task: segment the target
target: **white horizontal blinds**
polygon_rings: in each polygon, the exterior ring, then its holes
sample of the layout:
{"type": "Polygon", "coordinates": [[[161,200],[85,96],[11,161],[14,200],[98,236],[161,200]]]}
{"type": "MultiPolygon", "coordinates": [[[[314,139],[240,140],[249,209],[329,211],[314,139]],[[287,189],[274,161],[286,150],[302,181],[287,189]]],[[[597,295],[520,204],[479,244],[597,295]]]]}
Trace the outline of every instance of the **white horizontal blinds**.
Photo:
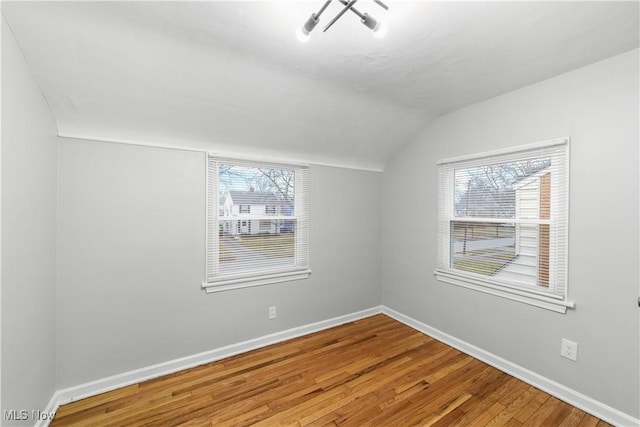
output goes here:
{"type": "Polygon", "coordinates": [[[207,157],[207,183],[206,181],[207,212],[206,225],[207,229],[206,242],[206,272],[207,282],[218,274],[218,221],[216,215],[219,199],[217,196],[218,190],[218,163],[216,159],[207,157]]]}
{"type": "Polygon", "coordinates": [[[545,293],[564,296],[566,289],[567,205],[568,192],[567,144],[555,144],[549,146],[445,163],[439,164],[440,184],[439,217],[439,252],[438,269],[448,270],[512,285],[534,288],[545,293]]]}
{"type": "Polygon", "coordinates": [[[217,235],[208,248],[208,252],[214,260],[208,266],[207,282],[211,283],[246,278],[260,278],[284,272],[308,269],[308,206],[306,194],[308,190],[308,169],[303,167],[236,160],[210,158],[210,164],[216,163],[216,184],[210,179],[209,186],[216,185],[216,193],[214,197],[217,201],[217,208],[209,212],[209,222],[215,224],[217,235]],[[211,247],[214,241],[217,247],[211,247]]]}
{"type": "Polygon", "coordinates": [[[551,223],[548,228],[549,240],[549,263],[548,267],[549,275],[549,287],[557,293],[567,298],[568,266],[568,241],[569,207],[569,145],[556,146],[551,158],[554,164],[552,168],[553,173],[550,178],[550,195],[547,202],[543,200],[542,209],[546,209],[550,217],[551,223]]]}
{"type": "Polygon", "coordinates": [[[309,268],[309,168],[299,168],[296,173],[295,190],[296,195],[295,204],[295,211],[297,214],[296,231],[297,235],[295,252],[296,266],[300,268],[309,268]]]}
{"type": "Polygon", "coordinates": [[[451,248],[449,239],[450,233],[450,219],[453,214],[453,170],[449,164],[440,164],[438,168],[438,228],[437,251],[437,256],[436,269],[444,271],[449,269],[450,251],[451,248]]]}

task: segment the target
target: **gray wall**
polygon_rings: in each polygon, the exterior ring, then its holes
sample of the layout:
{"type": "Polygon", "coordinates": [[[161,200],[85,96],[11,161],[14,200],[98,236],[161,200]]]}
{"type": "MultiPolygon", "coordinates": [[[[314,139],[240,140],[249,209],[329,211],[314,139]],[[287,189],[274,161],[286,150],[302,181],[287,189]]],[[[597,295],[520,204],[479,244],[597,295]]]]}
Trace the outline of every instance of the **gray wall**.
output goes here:
{"type": "Polygon", "coordinates": [[[639,414],[639,313],[638,306],[638,169],[639,114],[638,101],[638,49],[610,59],[441,117],[431,124],[416,141],[403,148],[388,164],[383,177],[383,304],[452,335],[594,398],[637,418],[639,414]],[[437,179],[436,162],[440,159],[557,138],[571,136],[569,294],[578,306],[564,315],[436,281],[433,275],[436,257],[437,179]],[[579,343],[578,363],[561,358],[559,354],[562,336],[579,343]]]}
{"type": "Polygon", "coordinates": [[[59,277],[57,346],[58,364],[58,389],[258,337],[271,333],[376,306],[380,303],[380,173],[316,166],[311,167],[311,277],[307,280],[208,294],[200,289],[204,273],[205,217],[204,204],[205,166],[203,153],[65,139],[61,139],[59,185],[59,277]],[[278,305],[278,319],[266,320],[269,305],[278,305]]]}
{"type": "Polygon", "coordinates": [[[55,390],[367,308],[381,303],[630,414],[638,418],[639,361],[638,268],[638,50],[442,117],[429,125],[420,138],[397,153],[383,174],[317,166],[311,168],[311,279],[207,295],[200,288],[204,267],[204,156],[200,153],[62,139],[57,144],[55,123],[5,23],[2,35],[2,342],[2,409],[43,409],[55,390]],[[569,294],[578,307],[562,315],[435,281],[434,276],[436,232],[436,160],[564,136],[572,137],[569,294]],[[577,364],[558,356],[562,336],[580,343],[577,364]],[[267,306],[278,305],[278,319],[267,321],[267,306]]]}
{"type": "MultiPolygon", "coordinates": [[[[1,276],[2,287],[1,326],[2,410],[30,410],[44,410],[55,389],[56,257],[56,231],[57,155],[56,124],[40,91],[36,86],[26,63],[3,17],[2,28],[2,160],[1,169],[2,219],[1,276]]],[[[23,424],[33,425],[34,421],[30,420],[23,424]]],[[[7,426],[21,423],[5,422],[7,426]]]]}

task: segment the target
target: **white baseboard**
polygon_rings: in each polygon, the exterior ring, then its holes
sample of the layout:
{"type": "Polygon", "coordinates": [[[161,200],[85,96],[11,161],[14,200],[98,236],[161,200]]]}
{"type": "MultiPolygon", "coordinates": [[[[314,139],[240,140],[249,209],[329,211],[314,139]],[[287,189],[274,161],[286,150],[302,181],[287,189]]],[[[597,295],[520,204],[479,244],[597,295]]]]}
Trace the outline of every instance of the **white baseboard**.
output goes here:
{"type": "MultiPolygon", "coordinates": [[[[180,371],[274,344],[337,326],[381,313],[383,308],[379,306],[357,312],[294,328],[212,350],[134,370],[68,388],[59,390],[54,394],[47,408],[47,412],[55,412],[61,405],[148,380],[180,371]]],[[[37,427],[45,427],[49,425],[49,420],[38,422],[37,427]]]]}
{"type": "Polygon", "coordinates": [[[43,418],[36,420],[35,427],[44,427],[48,426],[51,420],[58,409],[60,405],[57,399],[57,393],[54,393],[52,397],[43,412],[42,411],[43,418]]]}
{"type": "MultiPolygon", "coordinates": [[[[640,421],[618,410],[500,357],[495,355],[385,306],[379,306],[346,315],[294,328],[235,344],[119,374],[57,391],[52,397],[45,412],[54,413],[61,405],[151,379],[215,361],[294,338],[306,335],[377,314],[383,313],[406,325],[499,369],[609,423],[619,426],[640,426],[640,421]]],[[[36,427],[46,427],[49,423],[49,419],[37,422],[36,427]]]]}
{"type": "Polygon", "coordinates": [[[387,307],[383,305],[382,313],[404,324],[465,353],[525,382],[534,386],[588,413],[616,426],[640,426],[640,420],[554,381],[529,370],[500,357],[452,336],[419,321],[387,307]]]}

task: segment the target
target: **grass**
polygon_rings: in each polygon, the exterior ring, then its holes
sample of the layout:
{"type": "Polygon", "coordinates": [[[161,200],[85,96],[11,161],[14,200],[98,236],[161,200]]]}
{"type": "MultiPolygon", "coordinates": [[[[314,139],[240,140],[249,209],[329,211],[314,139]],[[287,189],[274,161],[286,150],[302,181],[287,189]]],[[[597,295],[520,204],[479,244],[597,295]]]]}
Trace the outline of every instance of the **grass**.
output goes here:
{"type": "MultiPolygon", "coordinates": [[[[514,245],[502,247],[498,244],[495,245],[499,247],[491,247],[482,249],[468,250],[464,253],[458,252],[453,256],[453,268],[487,276],[492,276],[499,272],[515,258],[515,249],[514,245]]],[[[473,222],[469,223],[454,221],[451,225],[451,232],[452,240],[457,243],[478,241],[492,239],[515,238],[515,227],[510,225],[500,224],[477,223],[473,222]]]]}
{"type": "Polygon", "coordinates": [[[494,261],[483,259],[461,259],[459,260],[455,260],[453,264],[454,268],[460,270],[488,276],[492,276],[502,269],[506,263],[494,261]]]}
{"type": "Polygon", "coordinates": [[[492,276],[500,271],[513,260],[516,258],[514,246],[499,248],[490,248],[478,250],[468,251],[464,254],[457,253],[453,262],[453,268],[474,273],[488,276],[492,276]]]}
{"type": "Polygon", "coordinates": [[[466,255],[477,256],[481,256],[497,260],[510,261],[515,258],[515,249],[512,245],[508,247],[499,249],[495,248],[482,249],[480,250],[467,251],[466,255]]]}
{"type": "Polygon", "coordinates": [[[470,223],[458,222],[454,221],[452,224],[452,235],[456,240],[461,241],[465,239],[465,227],[467,233],[466,237],[468,241],[471,240],[478,240],[496,238],[511,237],[515,237],[515,227],[502,224],[470,223]]]}
{"type": "Polygon", "coordinates": [[[233,256],[233,251],[229,250],[227,246],[222,243],[220,243],[219,250],[219,261],[222,262],[228,262],[233,261],[235,260],[235,256],[233,256]]]}
{"type": "Polygon", "coordinates": [[[294,233],[283,233],[281,234],[271,234],[245,235],[240,238],[239,241],[242,245],[268,258],[285,258],[294,256],[294,233]]]}

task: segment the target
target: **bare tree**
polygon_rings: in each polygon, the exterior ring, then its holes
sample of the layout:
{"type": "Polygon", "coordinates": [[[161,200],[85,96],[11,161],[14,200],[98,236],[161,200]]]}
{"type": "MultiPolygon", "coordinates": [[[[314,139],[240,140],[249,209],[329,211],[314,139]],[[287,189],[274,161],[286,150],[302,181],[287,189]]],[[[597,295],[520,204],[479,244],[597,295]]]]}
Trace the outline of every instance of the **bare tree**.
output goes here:
{"type": "Polygon", "coordinates": [[[281,196],[287,203],[292,204],[294,199],[295,189],[295,171],[287,169],[259,169],[264,179],[265,187],[269,188],[269,190],[281,196]]]}
{"type": "Polygon", "coordinates": [[[223,163],[219,163],[218,166],[219,197],[222,197],[226,195],[230,189],[234,187],[235,182],[244,180],[244,177],[240,173],[235,166],[223,163]]]}
{"type": "Polygon", "coordinates": [[[525,161],[474,167],[461,170],[457,178],[466,184],[463,186],[456,186],[455,198],[457,211],[465,216],[512,217],[515,211],[515,196],[514,185],[523,179],[544,169],[550,165],[550,159],[534,159],[525,161]]]}
{"type": "Polygon", "coordinates": [[[261,192],[269,192],[281,197],[289,206],[293,204],[295,189],[295,171],[291,169],[263,168],[241,167],[233,165],[219,164],[220,197],[232,189],[244,188],[250,190],[261,192]]]}

